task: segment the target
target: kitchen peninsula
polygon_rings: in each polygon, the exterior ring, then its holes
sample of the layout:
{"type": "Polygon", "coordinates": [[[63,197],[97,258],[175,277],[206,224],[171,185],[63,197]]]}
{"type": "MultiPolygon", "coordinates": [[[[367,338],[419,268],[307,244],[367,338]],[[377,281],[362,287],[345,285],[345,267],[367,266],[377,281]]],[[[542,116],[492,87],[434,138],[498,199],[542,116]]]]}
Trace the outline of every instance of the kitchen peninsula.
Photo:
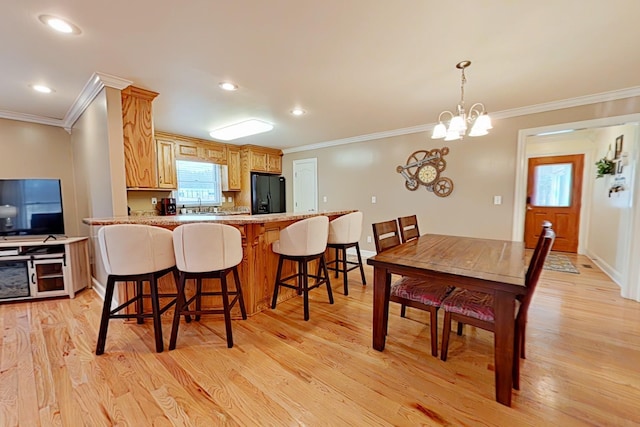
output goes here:
{"type": "MultiPolygon", "coordinates": [[[[280,230],[299,220],[320,215],[328,216],[330,220],[355,210],[345,210],[320,213],[285,213],[254,215],[199,215],[193,214],[170,216],[135,216],[104,218],[86,218],[82,221],[91,227],[91,237],[93,252],[92,272],[95,279],[104,286],[107,277],[102,265],[97,238],[99,227],[115,224],[142,224],[156,226],[172,230],[181,224],[208,222],[232,225],[241,231],[244,255],[239,270],[247,314],[251,316],[270,307],[278,261],[278,256],[271,250],[271,244],[279,238],[280,230]]],[[[167,275],[159,281],[161,293],[176,292],[172,275],[167,275]]],[[[278,302],[296,296],[295,290],[280,291],[278,302]]],[[[125,297],[129,297],[134,287],[121,285],[119,290],[125,297]]],[[[293,272],[294,265],[284,265],[293,272]]]]}

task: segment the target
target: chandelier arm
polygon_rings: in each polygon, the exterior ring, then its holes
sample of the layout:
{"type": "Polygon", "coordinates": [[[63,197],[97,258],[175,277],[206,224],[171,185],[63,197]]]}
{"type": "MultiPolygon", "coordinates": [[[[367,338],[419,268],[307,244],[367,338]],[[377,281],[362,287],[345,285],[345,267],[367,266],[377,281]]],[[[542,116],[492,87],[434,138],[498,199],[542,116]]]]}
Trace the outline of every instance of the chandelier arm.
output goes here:
{"type": "Polygon", "coordinates": [[[470,122],[474,120],[480,116],[485,113],[485,108],[483,104],[479,102],[477,102],[472,105],[469,111],[469,114],[467,120],[470,122]]]}
{"type": "Polygon", "coordinates": [[[438,122],[442,122],[442,118],[443,114],[449,114],[451,116],[450,119],[454,117],[454,115],[451,111],[445,110],[440,113],[438,117],[438,122]]]}

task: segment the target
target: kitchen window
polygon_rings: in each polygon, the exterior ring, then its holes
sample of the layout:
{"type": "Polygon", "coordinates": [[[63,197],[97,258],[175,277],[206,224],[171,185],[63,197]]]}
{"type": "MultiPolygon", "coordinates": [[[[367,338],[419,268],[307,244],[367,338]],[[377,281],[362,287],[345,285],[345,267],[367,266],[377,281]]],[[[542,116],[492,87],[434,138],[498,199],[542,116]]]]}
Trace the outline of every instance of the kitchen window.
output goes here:
{"type": "Polygon", "coordinates": [[[221,194],[220,166],[217,164],[182,160],[177,160],[176,164],[178,187],[176,201],[177,205],[194,206],[221,206],[221,194]]]}

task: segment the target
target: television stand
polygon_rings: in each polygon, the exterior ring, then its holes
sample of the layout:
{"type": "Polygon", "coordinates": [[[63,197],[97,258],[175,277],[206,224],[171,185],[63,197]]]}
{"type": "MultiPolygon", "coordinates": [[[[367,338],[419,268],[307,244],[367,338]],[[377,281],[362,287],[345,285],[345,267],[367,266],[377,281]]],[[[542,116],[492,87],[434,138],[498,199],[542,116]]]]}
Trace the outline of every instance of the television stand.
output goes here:
{"type": "Polygon", "coordinates": [[[52,239],[26,240],[8,240],[0,241],[0,302],[26,300],[40,298],[67,296],[74,298],[76,292],[90,285],[91,278],[89,266],[88,237],[71,238],[65,237],[56,237],[52,239]]]}

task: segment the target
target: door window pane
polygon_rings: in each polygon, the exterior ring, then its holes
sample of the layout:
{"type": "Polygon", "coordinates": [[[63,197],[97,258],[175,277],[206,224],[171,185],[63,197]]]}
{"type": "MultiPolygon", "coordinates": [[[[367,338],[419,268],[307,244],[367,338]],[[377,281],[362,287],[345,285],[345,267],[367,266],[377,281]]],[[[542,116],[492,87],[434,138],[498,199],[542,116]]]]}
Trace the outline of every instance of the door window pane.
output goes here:
{"type": "Polygon", "coordinates": [[[569,207],[571,203],[572,177],[572,163],[566,163],[564,164],[558,164],[542,165],[536,166],[534,173],[534,189],[532,202],[534,206],[557,207],[569,207]]]}

